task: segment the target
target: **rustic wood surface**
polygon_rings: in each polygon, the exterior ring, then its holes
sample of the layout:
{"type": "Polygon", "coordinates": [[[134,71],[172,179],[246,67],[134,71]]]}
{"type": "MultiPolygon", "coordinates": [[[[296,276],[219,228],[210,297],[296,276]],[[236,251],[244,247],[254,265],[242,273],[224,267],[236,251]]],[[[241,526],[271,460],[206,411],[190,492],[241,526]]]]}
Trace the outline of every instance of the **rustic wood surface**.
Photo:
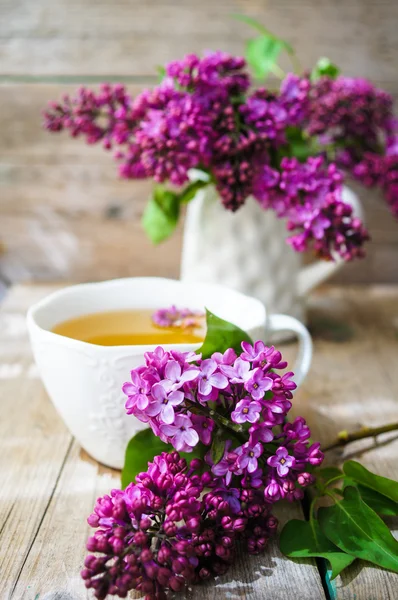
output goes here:
{"type": "MultiPolygon", "coordinates": [[[[118,181],[112,158],[99,148],[85,147],[82,141],[49,135],[41,129],[41,112],[48,100],[54,99],[84,83],[95,84],[104,80],[125,80],[134,93],[156,82],[155,66],[187,53],[219,48],[241,54],[246,41],[252,34],[249,28],[230,18],[231,13],[244,13],[258,19],[294,45],[304,66],[311,66],[321,54],[328,56],[342,67],[345,74],[368,77],[397,97],[398,5],[395,0],[267,0],[223,0],[218,2],[187,0],[99,0],[0,0],[0,239],[7,249],[0,259],[0,281],[73,279],[79,281],[140,274],[178,276],[182,228],[172,240],[160,248],[151,247],[138,224],[150,185],[118,181]]],[[[398,282],[398,226],[379,195],[359,189],[364,201],[367,221],[373,240],[368,246],[368,259],[351,264],[337,275],[342,282],[398,282]]]]}
{"type": "MultiPolygon", "coordinates": [[[[82,451],[61,421],[44,391],[33,362],[28,342],[24,317],[27,307],[58,287],[54,285],[20,285],[12,288],[0,306],[0,400],[2,415],[0,422],[0,598],[7,600],[81,600],[89,597],[79,576],[85,554],[84,545],[89,532],[85,519],[92,509],[95,499],[119,484],[119,474],[98,464],[82,451]]],[[[398,355],[398,287],[373,286],[367,289],[351,287],[326,287],[310,298],[309,323],[314,337],[315,349],[314,362],[310,374],[295,398],[294,412],[306,416],[313,430],[313,438],[329,444],[341,428],[355,429],[364,424],[379,425],[396,420],[398,403],[398,373],[395,367],[398,355]]],[[[234,598],[288,600],[294,597],[307,600],[393,600],[397,598],[398,576],[358,561],[334,582],[311,561],[287,561],[280,553],[275,540],[262,557],[241,556],[231,573],[189,594],[190,599],[234,598]]],[[[352,456],[380,474],[398,479],[398,436],[391,434],[379,438],[378,443],[366,440],[354,444],[328,458],[335,463],[352,456]]],[[[304,515],[300,506],[282,505],[277,513],[281,521],[304,515]]],[[[295,346],[284,344],[283,351],[288,360],[294,358],[295,346]]]]}

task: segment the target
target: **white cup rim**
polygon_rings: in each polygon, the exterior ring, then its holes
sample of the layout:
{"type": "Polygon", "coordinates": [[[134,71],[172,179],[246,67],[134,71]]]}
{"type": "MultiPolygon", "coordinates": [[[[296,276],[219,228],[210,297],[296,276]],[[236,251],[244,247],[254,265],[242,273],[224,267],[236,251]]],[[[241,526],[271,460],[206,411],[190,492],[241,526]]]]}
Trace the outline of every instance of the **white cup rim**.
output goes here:
{"type": "MultiPolygon", "coordinates": [[[[250,306],[246,327],[236,322],[236,324],[246,331],[265,326],[267,317],[266,309],[263,303],[259,300],[218,284],[195,282],[186,282],[168,278],[156,277],[130,277],[94,282],[74,284],[53,292],[37,302],[28,309],[27,316],[27,325],[31,333],[36,332],[49,341],[60,343],[77,348],[88,349],[92,352],[105,353],[115,350],[124,350],[128,352],[133,350],[137,353],[144,351],[152,351],[160,345],[166,350],[184,348],[184,351],[197,350],[203,342],[189,344],[185,343],[176,344],[132,345],[104,346],[71,338],[58,334],[39,324],[38,320],[42,314],[51,307],[74,295],[89,292],[123,288],[123,286],[136,286],[152,284],[179,286],[189,291],[216,294],[228,294],[232,301],[246,302],[250,306]]],[[[157,302],[151,309],[164,308],[164,304],[157,302]]],[[[89,306],[86,311],[74,316],[78,316],[90,313],[89,306]]],[[[102,308],[102,310],[114,310],[111,308],[102,308]]],[[[226,315],[217,315],[224,319],[226,315]]],[[[62,320],[53,323],[53,327],[62,320]]]]}

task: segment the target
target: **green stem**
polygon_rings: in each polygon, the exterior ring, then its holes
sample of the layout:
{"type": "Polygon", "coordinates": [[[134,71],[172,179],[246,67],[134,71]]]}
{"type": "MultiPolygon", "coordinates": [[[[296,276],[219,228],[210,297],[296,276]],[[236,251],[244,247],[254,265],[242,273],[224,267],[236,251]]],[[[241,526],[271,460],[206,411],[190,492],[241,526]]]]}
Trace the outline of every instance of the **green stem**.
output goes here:
{"type": "Polygon", "coordinates": [[[325,485],[328,486],[336,481],[340,480],[345,477],[344,476],[343,472],[342,474],[333,478],[328,481],[327,481],[325,485]]]}
{"type": "Polygon", "coordinates": [[[341,447],[343,447],[352,442],[355,441],[371,437],[375,438],[376,436],[393,431],[398,431],[398,422],[397,422],[377,427],[363,427],[359,430],[355,432],[350,433],[344,430],[338,433],[337,440],[328,446],[322,449],[325,452],[341,447]]]}
{"type": "Polygon", "coordinates": [[[200,413],[212,419],[220,426],[230,430],[234,432],[235,437],[239,437],[236,435],[242,433],[242,427],[232,422],[228,419],[214,410],[209,410],[198,403],[193,402],[189,400],[185,399],[185,403],[189,406],[194,407],[195,411],[200,413]]]}

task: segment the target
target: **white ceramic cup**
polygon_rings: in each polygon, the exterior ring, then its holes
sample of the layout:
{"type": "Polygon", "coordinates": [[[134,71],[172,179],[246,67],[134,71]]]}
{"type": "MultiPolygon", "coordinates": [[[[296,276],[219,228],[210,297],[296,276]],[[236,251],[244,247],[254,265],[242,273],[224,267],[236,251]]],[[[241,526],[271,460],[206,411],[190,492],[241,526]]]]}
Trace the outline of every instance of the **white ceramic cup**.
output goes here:
{"type": "MultiPolygon", "coordinates": [[[[173,305],[202,310],[206,307],[216,315],[237,325],[247,332],[254,339],[265,339],[269,333],[282,330],[293,331],[299,339],[299,353],[294,369],[297,384],[301,383],[310,366],[312,355],[312,343],[309,333],[299,321],[286,315],[267,315],[264,305],[258,300],[218,285],[189,283],[160,278],[130,278],[96,283],[91,283],[72,286],[53,293],[30,308],[27,317],[28,328],[34,356],[46,389],[57,410],[72,433],[86,451],[98,461],[114,468],[123,467],[125,449],[130,438],[146,426],[133,416],[127,416],[124,409],[125,397],[121,390],[123,383],[129,380],[131,369],[144,363],[144,353],[152,350],[157,346],[100,346],[65,337],[50,331],[60,322],[90,313],[128,309],[156,309],[173,305]]],[[[165,350],[173,348],[181,351],[196,350],[201,344],[164,345],[165,350]]]]}

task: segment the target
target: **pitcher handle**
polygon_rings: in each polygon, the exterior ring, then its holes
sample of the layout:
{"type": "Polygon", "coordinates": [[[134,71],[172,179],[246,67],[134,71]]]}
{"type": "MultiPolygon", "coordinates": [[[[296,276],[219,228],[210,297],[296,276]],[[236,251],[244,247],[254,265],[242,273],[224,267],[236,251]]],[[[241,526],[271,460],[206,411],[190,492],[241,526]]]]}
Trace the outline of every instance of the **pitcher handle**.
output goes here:
{"type": "MultiPolygon", "coordinates": [[[[321,283],[329,278],[343,266],[344,260],[337,254],[332,261],[327,261],[319,260],[307,266],[305,266],[299,271],[297,281],[297,290],[300,297],[307,295],[311,290],[321,283]]],[[[353,191],[344,186],[342,193],[342,198],[344,202],[352,207],[354,216],[364,221],[364,214],[362,205],[358,197],[353,191]]]]}
{"type": "Polygon", "coordinates": [[[292,331],[297,336],[299,343],[298,355],[293,368],[294,374],[294,380],[297,386],[301,385],[309,370],[312,361],[313,347],[311,336],[306,327],[299,321],[295,318],[284,314],[272,314],[268,316],[267,328],[268,332],[292,331]]]}

